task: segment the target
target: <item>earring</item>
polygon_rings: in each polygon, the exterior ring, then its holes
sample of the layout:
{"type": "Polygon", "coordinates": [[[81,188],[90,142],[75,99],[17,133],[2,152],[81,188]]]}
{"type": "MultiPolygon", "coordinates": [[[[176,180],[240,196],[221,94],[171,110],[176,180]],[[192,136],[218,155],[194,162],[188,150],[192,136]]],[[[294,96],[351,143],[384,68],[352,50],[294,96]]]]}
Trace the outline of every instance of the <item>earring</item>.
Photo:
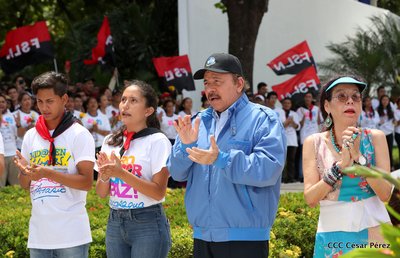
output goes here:
{"type": "Polygon", "coordinates": [[[326,128],[329,128],[332,124],[333,121],[330,114],[328,114],[328,115],[324,122],[326,128]]]}

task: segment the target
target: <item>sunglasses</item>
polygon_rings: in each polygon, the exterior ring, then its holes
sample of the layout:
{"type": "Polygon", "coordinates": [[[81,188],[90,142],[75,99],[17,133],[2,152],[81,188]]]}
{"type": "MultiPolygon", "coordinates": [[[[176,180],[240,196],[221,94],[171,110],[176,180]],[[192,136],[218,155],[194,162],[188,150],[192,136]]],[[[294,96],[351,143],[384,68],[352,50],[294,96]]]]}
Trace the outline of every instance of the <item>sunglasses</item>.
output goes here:
{"type": "Polygon", "coordinates": [[[360,102],[362,99],[361,93],[355,93],[350,96],[344,93],[339,93],[338,95],[331,97],[334,98],[335,98],[339,100],[339,101],[344,103],[347,102],[348,98],[351,97],[351,99],[355,102],[360,102]]]}

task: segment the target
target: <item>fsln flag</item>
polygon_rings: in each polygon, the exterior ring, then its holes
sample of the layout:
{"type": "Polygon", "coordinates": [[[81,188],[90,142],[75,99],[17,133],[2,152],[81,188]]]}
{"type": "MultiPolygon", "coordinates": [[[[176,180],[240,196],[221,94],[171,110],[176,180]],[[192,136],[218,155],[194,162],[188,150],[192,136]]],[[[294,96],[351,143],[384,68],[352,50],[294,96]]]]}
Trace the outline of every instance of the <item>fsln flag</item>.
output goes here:
{"type": "Polygon", "coordinates": [[[97,44],[92,50],[92,59],[84,60],[84,65],[92,65],[96,64],[107,65],[115,67],[114,53],[113,40],[110,29],[108,17],[105,16],[102,23],[101,27],[97,35],[97,44]]]}
{"type": "Polygon", "coordinates": [[[303,100],[304,94],[308,92],[312,92],[314,96],[316,96],[320,86],[320,81],[317,75],[315,68],[311,66],[305,69],[290,79],[282,83],[272,86],[272,90],[276,92],[279,100],[286,98],[291,98],[294,105],[301,103],[303,100]]]}
{"type": "Polygon", "coordinates": [[[306,41],[304,41],[299,44],[289,49],[277,57],[267,64],[277,75],[290,74],[296,74],[306,68],[310,66],[315,65],[312,54],[306,41]]]}
{"type": "Polygon", "coordinates": [[[42,62],[48,59],[54,58],[53,49],[51,42],[51,38],[45,21],[39,21],[32,25],[20,27],[10,31],[6,35],[5,42],[0,51],[0,62],[2,70],[7,74],[10,74],[16,72],[28,65],[42,62]]]}
{"type": "Polygon", "coordinates": [[[166,87],[173,86],[180,94],[184,88],[189,91],[194,91],[195,89],[193,78],[188,56],[184,55],[182,56],[165,57],[153,58],[152,60],[159,77],[163,79],[163,81],[166,87]]]}

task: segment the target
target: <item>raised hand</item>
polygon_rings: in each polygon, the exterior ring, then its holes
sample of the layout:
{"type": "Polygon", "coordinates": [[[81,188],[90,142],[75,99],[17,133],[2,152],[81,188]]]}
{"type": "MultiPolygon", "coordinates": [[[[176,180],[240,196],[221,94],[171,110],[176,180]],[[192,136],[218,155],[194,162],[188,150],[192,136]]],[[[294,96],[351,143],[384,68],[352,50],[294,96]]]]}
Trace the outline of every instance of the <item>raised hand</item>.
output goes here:
{"type": "Polygon", "coordinates": [[[190,144],[196,142],[198,138],[199,127],[200,123],[200,118],[197,117],[194,122],[194,126],[192,126],[191,120],[191,116],[187,114],[184,118],[178,117],[178,121],[174,121],[174,126],[178,134],[180,139],[183,144],[190,144]]]}
{"type": "Polygon", "coordinates": [[[186,151],[188,152],[189,156],[188,156],[192,161],[197,163],[206,165],[213,164],[218,157],[219,153],[219,149],[216,143],[216,141],[214,135],[211,135],[210,138],[211,147],[207,150],[205,150],[195,147],[191,148],[187,148],[186,151]]]}

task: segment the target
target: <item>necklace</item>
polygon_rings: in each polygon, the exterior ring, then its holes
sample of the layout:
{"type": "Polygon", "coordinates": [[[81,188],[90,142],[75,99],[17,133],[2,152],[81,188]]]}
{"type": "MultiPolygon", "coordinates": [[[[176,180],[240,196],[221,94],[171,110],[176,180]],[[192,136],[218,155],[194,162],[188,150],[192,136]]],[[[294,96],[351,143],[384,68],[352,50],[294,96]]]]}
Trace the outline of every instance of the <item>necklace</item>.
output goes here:
{"type": "Polygon", "coordinates": [[[332,144],[334,148],[337,153],[340,153],[341,149],[341,148],[337,143],[335,137],[334,133],[335,134],[334,128],[333,126],[330,130],[330,136],[332,144]]]}

